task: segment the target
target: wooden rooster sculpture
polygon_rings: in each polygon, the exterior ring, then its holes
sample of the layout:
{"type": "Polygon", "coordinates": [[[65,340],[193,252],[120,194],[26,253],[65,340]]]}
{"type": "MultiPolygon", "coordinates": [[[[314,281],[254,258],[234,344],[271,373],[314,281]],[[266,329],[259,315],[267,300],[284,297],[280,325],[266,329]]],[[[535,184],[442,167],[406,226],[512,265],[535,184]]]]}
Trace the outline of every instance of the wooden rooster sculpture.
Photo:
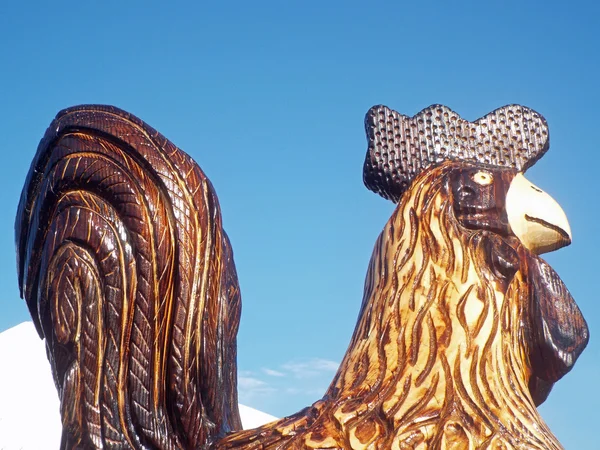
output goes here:
{"type": "Polygon", "coordinates": [[[470,124],[445,106],[433,105],[410,119],[382,106],[372,108],[365,119],[369,146],[364,168],[365,185],[398,205],[376,243],[367,276],[358,322],[347,352],[324,398],[294,415],[252,430],[242,431],[237,405],[236,338],[241,304],[235,266],[212,185],[192,159],[141,120],[119,109],[105,106],[79,106],[60,112],[42,139],[24,186],[16,221],[16,240],[20,287],[40,335],[44,339],[60,399],[63,431],[61,448],[168,449],[555,449],[562,448],[536,411],[556,381],[569,371],[588,342],[588,330],[582,315],[560,278],[537,254],[570,244],[570,229],[563,211],[549,196],[527,181],[522,173],[549,149],[546,120],[530,109],[514,105],[501,108],[470,124]]]}

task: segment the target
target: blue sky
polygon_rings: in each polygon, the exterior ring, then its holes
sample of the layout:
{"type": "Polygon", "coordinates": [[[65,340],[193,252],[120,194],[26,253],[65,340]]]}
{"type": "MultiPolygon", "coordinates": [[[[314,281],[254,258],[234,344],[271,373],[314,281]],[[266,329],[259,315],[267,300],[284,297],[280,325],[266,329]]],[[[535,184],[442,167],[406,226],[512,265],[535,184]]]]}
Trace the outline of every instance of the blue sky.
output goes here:
{"type": "Polygon", "coordinates": [[[431,103],[444,103],[471,121],[508,102],[524,104],[542,113],[550,123],[551,151],[527,173],[530,180],[553,195],[568,214],[574,236],[573,245],[547,257],[571,291],[589,323],[592,341],[572,372],[559,382],[541,412],[567,449],[598,448],[596,434],[600,392],[596,385],[600,372],[600,308],[597,301],[598,217],[598,105],[600,101],[600,5],[596,2],[381,2],[369,6],[364,2],[206,2],[106,2],[3,2],[0,12],[2,163],[0,206],[0,332],[29,318],[23,301],[18,296],[12,227],[22,184],[39,140],[58,109],[81,103],[111,103],[138,115],[191,155],[212,179],[220,199],[226,229],[232,241],[243,295],[242,323],[238,339],[241,401],[278,416],[292,413],[319,398],[326,388],[346,348],[356,320],[366,268],[376,238],[394,207],[362,186],[362,164],[366,148],[362,122],[368,107],[382,103],[411,116],[431,103]]]}

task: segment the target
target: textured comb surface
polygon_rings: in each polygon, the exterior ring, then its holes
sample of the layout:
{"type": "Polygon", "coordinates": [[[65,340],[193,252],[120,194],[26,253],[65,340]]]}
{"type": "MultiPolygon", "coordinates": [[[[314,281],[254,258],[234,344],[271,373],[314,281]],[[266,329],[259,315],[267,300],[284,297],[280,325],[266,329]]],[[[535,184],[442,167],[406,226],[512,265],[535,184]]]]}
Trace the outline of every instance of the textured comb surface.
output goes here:
{"type": "Polygon", "coordinates": [[[517,105],[510,105],[500,108],[473,122],[466,121],[448,107],[441,105],[432,105],[412,117],[405,116],[385,106],[379,105],[369,109],[365,119],[368,146],[363,175],[365,185],[371,190],[390,200],[397,202],[410,183],[419,172],[433,164],[450,159],[477,162],[499,167],[510,167],[525,171],[547,151],[549,146],[547,122],[541,115],[529,108],[517,105]]]}

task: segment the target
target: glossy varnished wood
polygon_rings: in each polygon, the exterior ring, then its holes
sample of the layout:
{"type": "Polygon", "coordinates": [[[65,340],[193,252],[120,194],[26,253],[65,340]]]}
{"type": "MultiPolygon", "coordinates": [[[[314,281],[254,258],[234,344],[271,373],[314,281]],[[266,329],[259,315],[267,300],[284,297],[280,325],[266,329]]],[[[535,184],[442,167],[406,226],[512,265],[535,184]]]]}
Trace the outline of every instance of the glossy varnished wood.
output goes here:
{"type": "Polygon", "coordinates": [[[304,412],[264,428],[235,434],[219,442],[226,448],[352,448],[561,449],[535,408],[546,396],[551,384],[565,373],[554,373],[554,366],[565,367],[564,361],[574,362],[587,343],[587,328],[577,307],[566,291],[550,287],[561,283],[555,272],[549,271],[540,279],[539,269],[548,266],[512,236],[504,217],[502,193],[517,171],[509,169],[482,169],[494,179],[473,195],[485,206],[477,221],[467,211],[473,211],[472,201],[465,203],[459,193],[463,185],[475,190],[470,176],[482,171],[481,166],[460,162],[446,162],[419,175],[405,193],[376,243],[366,279],[365,293],[358,323],[344,360],[324,398],[304,412]],[[563,333],[550,331],[545,335],[539,331],[540,320],[546,320],[570,337],[561,344],[563,333]],[[551,301],[561,312],[541,311],[551,301]],[[488,202],[485,192],[496,191],[488,202]]]}
{"type": "Polygon", "coordinates": [[[25,184],[15,223],[20,288],[41,336],[45,339],[60,399],[63,428],[62,448],[259,449],[309,448],[552,449],[562,448],[536,411],[556,381],[569,371],[589,339],[585,321],[561,279],[536,253],[569,244],[571,236],[565,226],[522,214],[523,205],[506,213],[515,184],[530,189],[520,174],[548,149],[546,121],[536,112],[513,104],[470,124],[446,107],[435,105],[410,118],[378,105],[366,115],[368,147],[364,176],[367,187],[399,203],[376,242],[367,274],[358,322],[346,354],[325,396],[297,414],[253,430],[242,431],[237,406],[236,339],[241,303],[232,250],[222,227],[218,202],[212,186],[195,162],[152,128],[130,114],[113,107],[83,105],[60,112],[42,139],[25,184]],[[533,235],[527,231],[532,222],[538,228],[533,235]],[[536,246],[537,236],[543,236],[543,246],[536,246]],[[516,233],[516,220],[524,225],[516,233]]]}
{"type": "Polygon", "coordinates": [[[116,108],[83,106],[62,111],[49,128],[36,153],[22,196],[16,221],[20,285],[40,334],[45,337],[61,402],[63,426],[63,448],[193,448],[241,427],[237,405],[236,370],[236,337],[240,311],[239,290],[229,242],[222,229],[218,203],[213,188],[197,165],[165,138],[138,119],[116,108]]]}

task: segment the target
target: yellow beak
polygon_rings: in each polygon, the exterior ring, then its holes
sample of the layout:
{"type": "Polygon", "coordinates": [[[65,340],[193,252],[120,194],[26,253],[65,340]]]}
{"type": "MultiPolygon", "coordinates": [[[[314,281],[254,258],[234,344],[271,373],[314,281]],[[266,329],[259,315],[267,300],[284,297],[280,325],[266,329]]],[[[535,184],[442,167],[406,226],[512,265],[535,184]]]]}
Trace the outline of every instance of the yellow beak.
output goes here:
{"type": "Polygon", "coordinates": [[[571,243],[571,230],[566,215],[558,203],[550,196],[527,180],[520,172],[514,178],[509,188],[506,199],[506,208],[509,223],[515,235],[520,239],[524,246],[534,253],[539,254],[555,250],[571,243]]]}

